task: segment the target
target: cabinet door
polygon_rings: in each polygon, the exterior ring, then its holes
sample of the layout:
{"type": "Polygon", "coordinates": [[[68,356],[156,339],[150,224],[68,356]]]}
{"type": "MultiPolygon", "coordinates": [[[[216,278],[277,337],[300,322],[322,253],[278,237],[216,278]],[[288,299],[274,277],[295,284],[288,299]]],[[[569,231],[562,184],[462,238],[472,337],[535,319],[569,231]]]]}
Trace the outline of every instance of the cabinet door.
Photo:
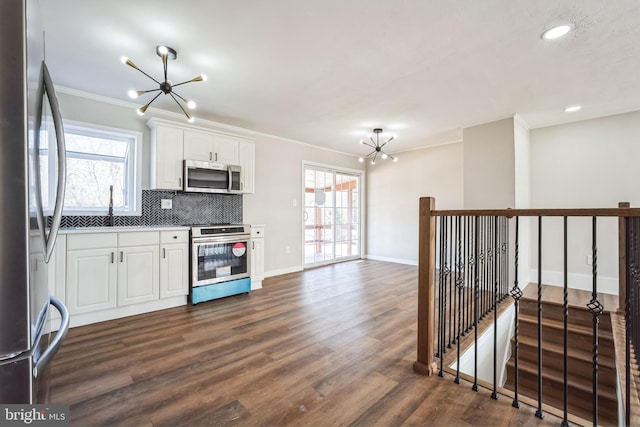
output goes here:
{"type": "Polygon", "coordinates": [[[257,239],[252,239],[251,266],[251,276],[252,280],[256,280],[261,281],[264,277],[264,238],[259,238],[257,239]]]}
{"type": "Polygon", "coordinates": [[[118,255],[118,305],[120,306],[157,300],[159,297],[159,246],[154,245],[152,246],[144,246],[120,248],[118,255]]]}
{"type": "Polygon", "coordinates": [[[175,296],[188,295],[188,273],[189,269],[188,244],[168,244],[162,246],[160,258],[160,297],[165,298],[175,296]]]}
{"type": "Polygon", "coordinates": [[[117,271],[117,265],[115,261],[116,248],[108,248],[73,250],[67,251],[67,271],[66,304],[71,314],[87,313],[116,307],[117,271]]]}
{"type": "Polygon", "coordinates": [[[227,164],[238,165],[238,140],[231,137],[219,135],[215,135],[213,141],[214,161],[227,164]]]}
{"type": "Polygon", "coordinates": [[[153,130],[151,138],[152,142],[151,189],[157,189],[178,190],[182,189],[183,161],[183,131],[174,127],[157,125],[153,130]]]}
{"type": "Polygon", "coordinates": [[[189,130],[184,130],[184,159],[190,160],[211,161],[215,161],[214,150],[213,152],[214,139],[213,134],[189,130]]]}
{"type": "Polygon", "coordinates": [[[239,141],[238,149],[239,155],[239,164],[242,168],[242,186],[241,188],[243,193],[255,193],[255,145],[252,143],[243,141],[239,141]]]}

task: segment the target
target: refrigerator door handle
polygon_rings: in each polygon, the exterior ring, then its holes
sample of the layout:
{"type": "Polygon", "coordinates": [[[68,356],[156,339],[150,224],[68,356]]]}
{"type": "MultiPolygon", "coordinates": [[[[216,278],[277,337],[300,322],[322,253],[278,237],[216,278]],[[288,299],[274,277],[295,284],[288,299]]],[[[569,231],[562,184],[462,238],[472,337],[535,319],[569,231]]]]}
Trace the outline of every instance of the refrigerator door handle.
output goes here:
{"type": "Polygon", "coordinates": [[[36,142],[35,147],[36,151],[34,154],[36,161],[35,171],[37,188],[41,188],[40,182],[41,182],[39,159],[40,131],[42,122],[43,106],[43,102],[45,91],[49,101],[55,130],[58,160],[58,179],[56,191],[56,198],[50,233],[47,236],[43,208],[41,191],[36,191],[37,216],[38,226],[40,230],[43,245],[45,262],[49,262],[51,256],[53,252],[61,221],[64,201],[66,182],[66,149],[63,124],[57,99],[54,86],[46,65],[44,60],[41,65],[41,74],[37,97],[38,103],[36,110],[34,137],[36,142]]]}
{"type": "Polygon", "coordinates": [[[54,86],[46,66],[43,61],[45,87],[51,108],[55,131],[57,144],[58,164],[58,178],[56,194],[56,199],[51,230],[47,240],[45,259],[48,262],[53,252],[61,221],[65,195],[66,179],[66,150],[65,137],[62,119],[56,95],[54,86]]]}
{"type": "Polygon", "coordinates": [[[50,296],[50,304],[54,306],[61,314],[61,323],[56,335],[52,341],[36,363],[33,370],[33,377],[37,379],[39,375],[50,362],[58,351],[69,329],[69,313],[65,305],[58,299],[56,297],[50,296]]]}

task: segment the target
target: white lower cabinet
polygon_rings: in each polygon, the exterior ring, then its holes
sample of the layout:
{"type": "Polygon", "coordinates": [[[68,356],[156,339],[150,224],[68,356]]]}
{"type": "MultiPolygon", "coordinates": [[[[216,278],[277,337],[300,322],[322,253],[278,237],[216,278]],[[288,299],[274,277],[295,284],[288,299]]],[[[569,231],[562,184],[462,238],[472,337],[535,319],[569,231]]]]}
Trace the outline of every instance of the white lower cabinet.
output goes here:
{"type": "Polygon", "coordinates": [[[257,289],[262,288],[262,282],[265,276],[264,257],[265,250],[264,239],[265,225],[251,225],[251,252],[250,265],[251,289],[257,289]]]}
{"type": "Polygon", "coordinates": [[[65,302],[72,315],[93,315],[82,320],[81,324],[150,311],[186,303],[184,296],[188,294],[188,230],[176,231],[138,231],[134,232],[70,234],[66,236],[66,253],[56,255],[66,255],[66,283],[65,302]]]}
{"type": "MultiPolygon", "coordinates": [[[[66,255],[67,261],[67,271],[66,304],[71,314],[87,313],[116,307],[117,301],[116,297],[117,287],[117,265],[115,261],[115,254],[118,248],[114,247],[91,248],[68,250],[66,255]]],[[[69,246],[74,248],[76,243],[73,238],[69,238],[69,246]]]]}
{"type": "Polygon", "coordinates": [[[189,291],[188,284],[189,258],[188,231],[168,232],[161,232],[160,238],[161,242],[160,265],[160,297],[165,298],[175,296],[187,295],[189,291]]]}
{"type": "Polygon", "coordinates": [[[156,244],[155,246],[147,246],[127,247],[119,249],[120,255],[120,262],[118,265],[118,306],[147,302],[159,299],[159,274],[158,259],[159,249],[156,244]]]}

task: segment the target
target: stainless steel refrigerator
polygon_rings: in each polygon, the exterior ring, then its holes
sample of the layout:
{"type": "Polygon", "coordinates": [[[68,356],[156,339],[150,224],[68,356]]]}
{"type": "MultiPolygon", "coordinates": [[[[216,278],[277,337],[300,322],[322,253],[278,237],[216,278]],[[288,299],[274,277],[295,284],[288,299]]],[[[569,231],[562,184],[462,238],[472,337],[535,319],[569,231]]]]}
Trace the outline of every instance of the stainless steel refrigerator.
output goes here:
{"type": "Polygon", "coordinates": [[[61,344],[69,325],[68,312],[60,301],[49,295],[46,268],[53,251],[61,217],[64,197],[65,163],[64,133],[53,85],[45,63],[45,40],[39,15],[38,0],[0,0],[0,50],[2,57],[0,64],[0,403],[48,403],[48,366],[61,344]],[[48,323],[51,305],[61,313],[61,325],[51,341],[48,323]],[[47,172],[52,164],[57,171],[56,179],[50,180],[47,172]]]}

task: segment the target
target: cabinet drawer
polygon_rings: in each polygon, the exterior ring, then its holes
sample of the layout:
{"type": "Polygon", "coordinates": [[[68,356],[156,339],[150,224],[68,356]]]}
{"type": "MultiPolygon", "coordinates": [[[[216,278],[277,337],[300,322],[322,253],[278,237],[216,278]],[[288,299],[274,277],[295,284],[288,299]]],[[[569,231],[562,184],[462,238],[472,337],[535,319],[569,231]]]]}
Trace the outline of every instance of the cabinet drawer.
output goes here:
{"type": "Polygon", "coordinates": [[[251,238],[260,238],[264,237],[265,227],[263,226],[251,226],[251,238]]]}
{"type": "Polygon", "coordinates": [[[67,249],[70,250],[92,249],[101,248],[112,248],[117,246],[118,237],[116,233],[89,233],[87,234],[75,234],[67,236],[67,249]]]}
{"type": "Polygon", "coordinates": [[[180,230],[178,231],[164,231],[160,232],[160,240],[161,244],[180,243],[188,243],[189,239],[189,230],[180,230]]]}
{"type": "Polygon", "coordinates": [[[159,245],[159,232],[155,231],[152,232],[144,231],[142,232],[132,232],[118,233],[118,246],[121,247],[134,246],[155,245],[159,245]]]}

